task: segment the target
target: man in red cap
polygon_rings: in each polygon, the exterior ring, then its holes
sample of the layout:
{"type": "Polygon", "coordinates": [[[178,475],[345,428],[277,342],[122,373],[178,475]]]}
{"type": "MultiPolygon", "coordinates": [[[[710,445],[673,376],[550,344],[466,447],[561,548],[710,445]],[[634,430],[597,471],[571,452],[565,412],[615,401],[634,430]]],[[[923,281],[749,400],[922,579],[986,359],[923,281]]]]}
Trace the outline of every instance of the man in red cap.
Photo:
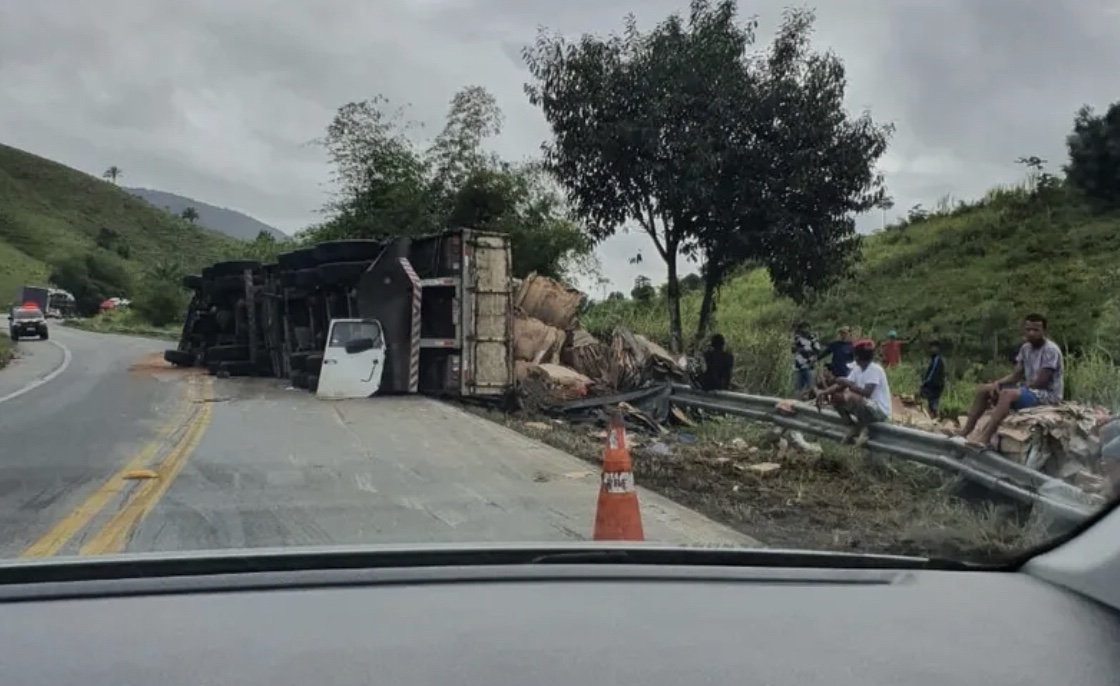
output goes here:
{"type": "Polygon", "coordinates": [[[855,363],[846,377],[837,379],[821,394],[829,401],[839,414],[854,426],[844,441],[862,445],[867,441],[869,424],[889,420],[892,412],[890,388],[885,371],[882,366],[872,360],[876,349],[874,341],[862,338],[853,345],[855,363]]]}

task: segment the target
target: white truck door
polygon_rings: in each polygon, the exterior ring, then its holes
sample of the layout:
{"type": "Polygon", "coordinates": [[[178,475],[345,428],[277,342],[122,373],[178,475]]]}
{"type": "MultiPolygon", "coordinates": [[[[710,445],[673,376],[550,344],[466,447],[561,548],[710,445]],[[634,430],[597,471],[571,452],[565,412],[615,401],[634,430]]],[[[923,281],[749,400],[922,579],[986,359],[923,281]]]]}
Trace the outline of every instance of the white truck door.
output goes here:
{"type": "Polygon", "coordinates": [[[318,398],[331,399],[368,398],[376,393],[379,388],[385,365],[385,345],[381,327],[378,321],[370,319],[336,319],[331,322],[316,393],[318,398]]]}

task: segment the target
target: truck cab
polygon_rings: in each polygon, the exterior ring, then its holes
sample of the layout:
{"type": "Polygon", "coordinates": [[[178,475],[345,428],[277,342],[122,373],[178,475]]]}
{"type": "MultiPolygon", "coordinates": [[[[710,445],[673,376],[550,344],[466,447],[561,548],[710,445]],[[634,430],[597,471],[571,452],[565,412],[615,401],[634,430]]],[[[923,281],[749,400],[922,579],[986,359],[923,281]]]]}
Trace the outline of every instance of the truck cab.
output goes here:
{"type": "Polygon", "coordinates": [[[47,321],[42,310],[36,304],[25,304],[11,310],[8,316],[9,324],[9,336],[14,341],[27,336],[35,336],[43,340],[47,340],[49,336],[47,321]]]}

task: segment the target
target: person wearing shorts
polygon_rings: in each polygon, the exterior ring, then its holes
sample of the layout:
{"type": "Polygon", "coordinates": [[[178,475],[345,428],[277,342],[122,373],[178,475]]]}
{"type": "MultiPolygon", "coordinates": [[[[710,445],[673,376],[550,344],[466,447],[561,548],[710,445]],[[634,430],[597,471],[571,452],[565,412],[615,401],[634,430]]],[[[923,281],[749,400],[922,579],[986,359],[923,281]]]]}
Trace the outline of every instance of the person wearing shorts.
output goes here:
{"type": "Polygon", "coordinates": [[[1062,401],[1064,392],[1064,361],[1061,349],[1047,337],[1046,318],[1038,314],[1030,314],[1024,320],[1024,342],[1019,351],[1012,373],[993,382],[979,385],[965,425],[956,435],[970,446],[979,449],[987,449],[1001,422],[1009,413],[1043,405],[1056,405],[1062,401]],[[991,412],[988,422],[975,442],[970,438],[980,418],[990,407],[991,412]]]}

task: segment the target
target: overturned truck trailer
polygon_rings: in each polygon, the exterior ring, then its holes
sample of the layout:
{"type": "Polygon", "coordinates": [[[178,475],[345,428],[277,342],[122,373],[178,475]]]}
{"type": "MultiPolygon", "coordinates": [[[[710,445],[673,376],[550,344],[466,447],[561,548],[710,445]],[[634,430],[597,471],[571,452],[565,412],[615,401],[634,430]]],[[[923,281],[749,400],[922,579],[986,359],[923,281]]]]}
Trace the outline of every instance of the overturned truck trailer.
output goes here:
{"type": "Polygon", "coordinates": [[[462,229],[435,235],[384,241],[362,240],[325,242],[280,255],[276,263],[230,262],[216,264],[183,281],[194,293],[177,350],[166,350],[165,359],[179,366],[201,366],[220,376],[277,376],[325,397],[363,397],[377,393],[418,393],[472,397],[504,395],[513,385],[512,306],[509,241],[505,235],[462,229]]]}

